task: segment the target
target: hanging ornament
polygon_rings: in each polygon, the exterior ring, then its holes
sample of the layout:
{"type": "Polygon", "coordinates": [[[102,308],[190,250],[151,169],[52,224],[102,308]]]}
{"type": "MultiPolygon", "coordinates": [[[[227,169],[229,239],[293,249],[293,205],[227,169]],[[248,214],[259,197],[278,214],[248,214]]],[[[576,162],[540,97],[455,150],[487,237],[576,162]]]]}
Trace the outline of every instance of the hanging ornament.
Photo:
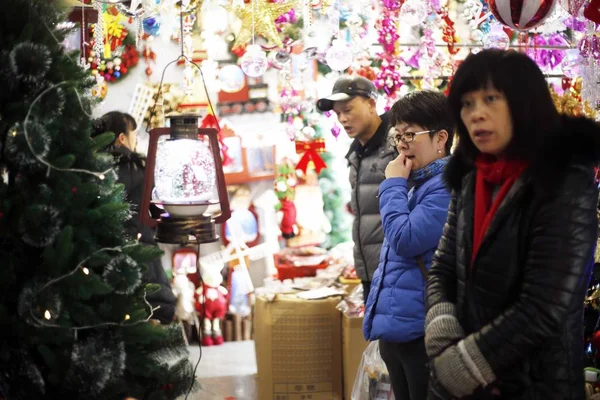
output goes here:
{"type": "Polygon", "coordinates": [[[340,129],[339,125],[335,124],[331,129],[331,132],[333,136],[337,139],[341,132],[341,127],[340,129]]]}
{"type": "Polygon", "coordinates": [[[262,51],[260,46],[256,45],[249,45],[246,50],[246,52],[240,59],[242,71],[248,76],[253,77],[257,77],[261,76],[266,72],[268,65],[268,61],[264,51],[262,51]]]}
{"type": "Polygon", "coordinates": [[[584,62],[584,61],[580,54],[579,50],[575,49],[571,49],[566,51],[566,57],[562,60],[561,67],[563,74],[569,78],[575,78],[581,75],[581,66],[584,62]]]}
{"type": "Polygon", "coordinates": [[[255,33],[260,35],[279,48],[283,47],[283,43],[275,25],[275,20],[281,15],[287,12],[295,6],[295,1],[290,1],[283,3],[274,3],[267,0],[252,0],[252,6],[234,7],[236,6],[224,6],[225,9],[234,14],[242,21],[242,25],[233,45],[233,49],[240,48],[252,40],[253,35],[252,28],[253,8],[255,13],[255,33]]]}
{"type": "Polygon", "coordinates": [[[220,82],[220,87],[223,92],[230,93],[235,93],[240,91],[245,85],[245,78],[244,73],[241,68],[236,65],[227,65],[220,69],[218,74],[218,78],[220,82]]]}
{"type": "Polygon", "coordinates": [[[95,56],[95,61],[99,61],[103,57],[105,44],[104,43],[104,25],[105,23],[103,18],[104,14],[103,5],[99,2],[93,2],[93,8],[97,11],[98,19],[97,24],[94,24],[93,33],[94,40],[93,49],[95,56]]]}
{"type": "Polygon", "coordinates": [[[585,4],[586,0],[561,0],[561,6],[570,14],[576,18],[579,14],[583,5],[585,4]]]}
{"type": "Polygon", "coordinates": [[[143,31],[147,34],[153,36],[157,36],[161,33],[160,32],[161,23],[159,14],[154,16],[148,17],[143,19],[143,31]]]}
{"type": "Polygon", "coordinates": [[[332,44],[330,48],[327,52],[325,58],[327,64],[332,70],[337,71],[343,71],[347,69],[351,65],[353,58],[352,52],[350,48],[344,41],[339,39],[335,39],[332,44]]]}
{"type": "Polygon", "coordinates": [[[488,0],[490,10],[497,20],[504,25],[514,30],[522,31],[526,31],[542,24],[546,18],[550,17],[557,0],[488,0]]]}
{"type": "Polygon", "coordinates": [[[416,26],[421,24],[427,17],[429,13],[429,5],[427,1],[419,0],[407,0],[402,6],[400,10],[400,22],[409,26],[416,26]]]}
{"type": "Polygon", "coordinates": [[[504,31],[503,27],[499,24],[495,24],[490,27],[490,32],[486,34],[483,38],[482,42],[485,49],[496,48],[504,50],[508,49],[510,45],[510,40],[508,35],[504,31]]]}
{"type": "Polygon", "coordinates": [[[481,30],[477,29],[473,30],[472,30],[470,34],[470,39],[475,42],[482,42],[484,35],[484,34],[481,30]]]}

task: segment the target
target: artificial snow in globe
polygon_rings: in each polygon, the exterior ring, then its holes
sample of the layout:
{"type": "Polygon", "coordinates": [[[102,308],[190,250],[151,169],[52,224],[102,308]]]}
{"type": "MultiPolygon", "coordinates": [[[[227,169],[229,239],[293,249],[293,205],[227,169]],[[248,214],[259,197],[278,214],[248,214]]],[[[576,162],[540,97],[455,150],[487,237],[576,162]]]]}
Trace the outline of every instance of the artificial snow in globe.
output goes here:
{"type": "Polygon", "coordinates": [[[351,64],[353,59],[353,55],[351,50],[349,46],[342,40],[337,39],[333,41],[332,45],[327,52],[325,57],[327,64],[332,70],[337,71],[343,71],[348,68],[351,64]]]}
{"type": "Polygon", "coordinates": [[[155,172],[155,187],[153,191],[153,200],[162,204],[208,204],[213,197],[216,190],[216,169],[212,153],[208,144],[200,140],[180,139],[178,140],[166,140],[158,144],[155,172]]]}
{"type": "Polygon", "coordinates": [[[257,77],[261,76],[266,72],[268,65],[268,61],[265,52],[261,50],[260,46],[256,45],[248,45],[246,52],[241,58],[241,67],[244,73],[248,76],[253,77],[257,77]]]}

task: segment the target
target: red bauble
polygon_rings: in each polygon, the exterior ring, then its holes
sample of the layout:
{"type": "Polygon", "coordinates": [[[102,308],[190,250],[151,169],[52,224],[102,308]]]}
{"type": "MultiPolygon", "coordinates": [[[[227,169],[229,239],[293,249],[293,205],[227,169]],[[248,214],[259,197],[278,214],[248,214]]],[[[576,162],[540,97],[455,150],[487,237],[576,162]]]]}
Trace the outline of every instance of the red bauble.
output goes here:
{"type": "Polygon", "coordinates": [[[600,349],[600,330],[597,330],[592,337],[591,342],[592,346],[596,349],[600,349]]]}
{"type": "Polygon", "coordinates": [[[591,0],[589,4],[588,3],[584,9],[584,14],[585,18],[596,23],[600,23],[600,0],[591,0]]]}
{"type": "Polygon", "coordinates": [[[526,31],[541,25],[544,21],[551,13],[558,0],[488,0],[490,10],[496,19],[504,25],[512,29],[520,31],[526,31]]]}

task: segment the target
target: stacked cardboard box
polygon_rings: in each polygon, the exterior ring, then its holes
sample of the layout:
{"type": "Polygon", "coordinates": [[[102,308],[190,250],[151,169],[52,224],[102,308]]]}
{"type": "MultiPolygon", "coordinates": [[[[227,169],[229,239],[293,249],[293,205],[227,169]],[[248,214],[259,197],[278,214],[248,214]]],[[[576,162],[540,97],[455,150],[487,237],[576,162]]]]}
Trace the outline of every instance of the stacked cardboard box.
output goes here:
{"type": "Polygon", "coordinates": [[[341,299],[339,296],[322,299],[305,300],[293,295],[278,295],[271,299],[261,296],[257,298],[255,309],[255,339],[258,373],[258,391],[260,400],[342,400],[342,357],[341,334],[341,313],[335,308],[341,299]]]}

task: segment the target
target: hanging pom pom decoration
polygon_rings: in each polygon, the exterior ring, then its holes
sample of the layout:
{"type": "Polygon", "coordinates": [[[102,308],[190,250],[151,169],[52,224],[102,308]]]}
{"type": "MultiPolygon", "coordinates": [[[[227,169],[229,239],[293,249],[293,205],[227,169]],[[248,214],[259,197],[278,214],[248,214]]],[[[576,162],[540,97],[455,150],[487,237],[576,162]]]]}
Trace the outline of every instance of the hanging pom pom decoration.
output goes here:
{"type": "Polygon", "coordinates": [[[514,30],[521,31],[526,31],[536,27],[542,24],[546,18],[550,17],[557,0],[488,0],[490,10],[497,20],[504,25],[514,30]]]}

